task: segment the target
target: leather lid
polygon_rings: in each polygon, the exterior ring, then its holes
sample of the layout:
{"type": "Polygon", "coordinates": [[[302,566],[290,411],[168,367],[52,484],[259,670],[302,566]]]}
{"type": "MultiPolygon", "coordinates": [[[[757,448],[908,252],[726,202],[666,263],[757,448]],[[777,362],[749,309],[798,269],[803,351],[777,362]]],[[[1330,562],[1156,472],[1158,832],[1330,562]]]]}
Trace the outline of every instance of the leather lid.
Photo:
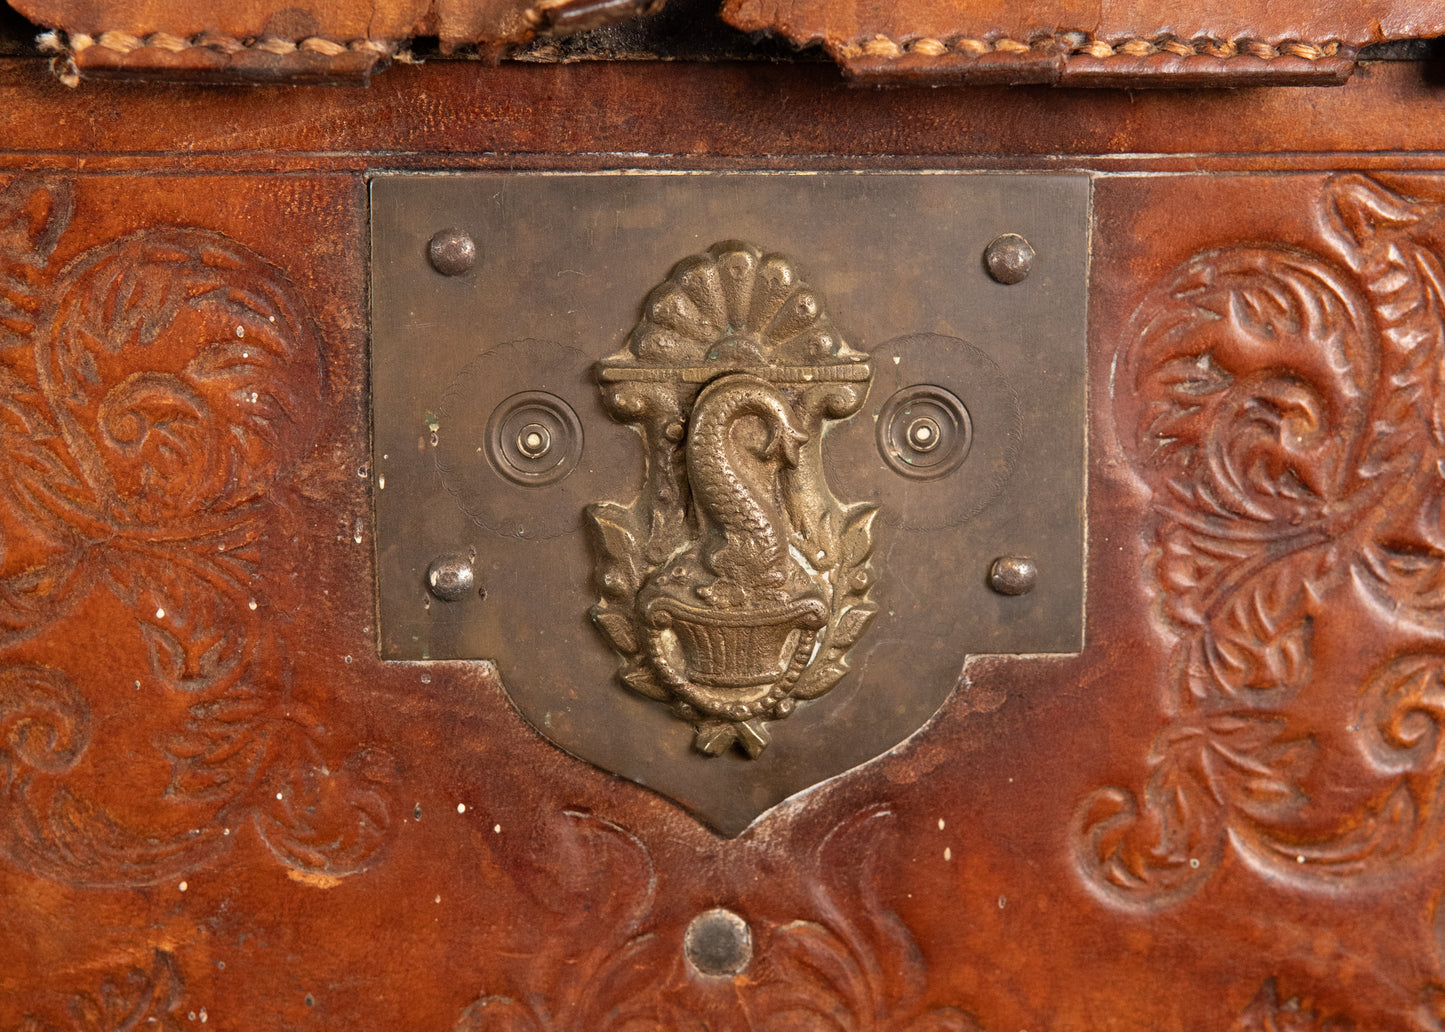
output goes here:
{"type": "Polygon", "coordinates": [[[1204,82],[1329,81],[1347,77],[1360,46],[1392,40],[1435,37],[1445,32],[1445,7],[1422,0],[1226,0],[1188,4],[1173,0],[1051,0],[1047,3],[1019,3],[1006,0],[724,0],[723,17],[738,29],[781,35],[797,46],[819,44],[852,75],[897,80],[946,77],[1011,82],[1132,85],[1181,85],[1183,76],[1204,82]]]}
{"type": "MultiPolygon", "coordinates": [[[[1083,85],[1243,85],[1337,83],[1350,76],[1360,46],[1387,41],[1445,35],[1445,5],[1418,0],[1218,0],[1188,4],[1173,0],[1054,0],[1030,3],[1011,0],[724,0],[721,17],[735,28],[782,39],[797,46],[819,45],[853,77],[876,82],[957,81],[1083,85]]],[[[236,0],[222,5],[194,0],[11,0],[12,6],[33,21],[66,34],[60,40],[81,72],[142,73],[148,69],[178,75],[254,78],[324,78],[326,68],[368,72],[406,40],[421,36],[438,38],[444,50],[472,44],[495,56],[543,31],[590,28],[657,8],[657,0],[304,0],[306,7],[283,5],[283,0],[236,0]]]]}

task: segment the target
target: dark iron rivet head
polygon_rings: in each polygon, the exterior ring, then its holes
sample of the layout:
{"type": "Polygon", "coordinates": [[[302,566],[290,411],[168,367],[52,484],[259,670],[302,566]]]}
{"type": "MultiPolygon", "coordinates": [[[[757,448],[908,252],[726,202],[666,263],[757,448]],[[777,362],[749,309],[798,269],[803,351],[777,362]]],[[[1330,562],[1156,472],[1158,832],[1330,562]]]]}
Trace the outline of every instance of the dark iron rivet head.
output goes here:
{"type": "Polygon", "coordinates": [[[684,951],[689,963],[701,975],[716,977],[732,977],[745,970],[752,959],[752,943],[750,929],[743,919],[729,910],[718,908],[702,912],[690,922],[684,937],[684,951]]]}
{"type": "Polygon", "coordinates": [[[428,255],[430,262],[436,271],[447,276],[458,276],[470,270],[474,264],[477,256],[477,249],[474,241],[468,234],[458,228],[450,228],[439,232],[432,237],[428,246],[428,255]]]}
{"type": "Polygon", "coordinates": [[[448,602],[458,601],[471,592],[474,586],[474,572],[471,564],[465,556],[440,556],[430,564],[427,573],[427,584],[430,591],[436,598],[448,602]]]}
{"type": "Polygon", "coordinates": [[[1036,564],[1032,558],[1024,556],[1005,556],[994,560],[989,573],[989,584],[994,591],[1004,595],[1015,596],[1026,594],[1035,587],[1038,573],[1036,564]]]}
{"type": "Polygon", "coordinates": [[[1021,282],[1029,275],[1036,252],[1024,237],[1014,234],[1004,234],[993,240],[986,248],[984,254],[985,265],[991,277],[999,283],[1012,285],[1021,282]]]}

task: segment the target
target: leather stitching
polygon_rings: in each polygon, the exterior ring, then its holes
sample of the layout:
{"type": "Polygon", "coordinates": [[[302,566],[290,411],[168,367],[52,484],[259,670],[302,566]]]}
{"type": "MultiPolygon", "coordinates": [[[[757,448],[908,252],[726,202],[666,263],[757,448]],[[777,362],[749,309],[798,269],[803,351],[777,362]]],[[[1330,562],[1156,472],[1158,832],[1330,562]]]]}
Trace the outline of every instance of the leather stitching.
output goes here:
{"type": "Polygon", "coordinates": [[[849,59],[867,57],[895,59],[907,56],[941,57],[950,54],[981,56],[992,53],[1024,54],[1031,51],[1101,59],[1146,57],[1161,53],[1184,57],[1205,57],[1219,59],[1251,57],[1268,61],[1284,57],[1315,61],[1336,57],[1342,45],[1336,40],[1318,44],[1301,41],[1288,41],[1273,45],[1261,40],[1245,39],[1224,41],[1207,38],[1183,40],[1168,36],[1153,39],[1135,38],[1116,44],[1069,35],[1043,38],[1029,42],[1009,39],[985,40],[965,37],[942,39],[930,37],[917,37],[900,40],[877,35],[867,40],[839,45],[836,50],[837,55],[849,59]]]}
{"type": "Polygon", "coordinates": [[[57,33],[46,33],[40,39],[41,49],[66,50],[74,55],[95,47],[123,54],[149,49],[176,53],[197,49],[207,49],[227,54],[249,51],[285,56],[298,52],[334,57],[350,52],[364,52],[386,57],[395,54],[396,45],[390,42],[360,39],[344,43],[321,37],[310,37],[296,41],[269,36],[245,39],[209,32],[192,37],[184,37],[162,32],[153,33],[143,37],[120,31],[108,31],[96,36],[83,33],[70,33],[62,40],[57,33]]]}

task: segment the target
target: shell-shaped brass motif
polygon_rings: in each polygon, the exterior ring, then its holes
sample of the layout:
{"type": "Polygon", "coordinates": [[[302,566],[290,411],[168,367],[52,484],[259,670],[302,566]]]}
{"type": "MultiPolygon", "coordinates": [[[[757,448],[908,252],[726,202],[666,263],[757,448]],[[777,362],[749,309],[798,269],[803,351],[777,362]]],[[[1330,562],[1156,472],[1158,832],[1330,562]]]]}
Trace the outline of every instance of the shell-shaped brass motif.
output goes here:
{"type": "Polygon", "coordinates": [[[770,743],[766,723],[792,714],[798,701],[817,698],[832,688],[848,669],[847,654],[878,610],[870,600],[873,505],[842,503],[830,493],[822,473],[821,442],[824,421],[852,415],[864,402],[871,370],[863,355],[849,348],[791,260],[742,242],[727,241],[682,261],[650,296],[623,352],[598,366],[605,404],[614,417],[642,428],[649,450],[649,475],[642,496],[627,506],[606,502],[588,508],[602,596],[591,612],[597,628],[624,660],[618,676],[629,689],[671,706],[678,717],[694,723],[696,749],[717,756],[735,745],[755,757],[770,743]]]}

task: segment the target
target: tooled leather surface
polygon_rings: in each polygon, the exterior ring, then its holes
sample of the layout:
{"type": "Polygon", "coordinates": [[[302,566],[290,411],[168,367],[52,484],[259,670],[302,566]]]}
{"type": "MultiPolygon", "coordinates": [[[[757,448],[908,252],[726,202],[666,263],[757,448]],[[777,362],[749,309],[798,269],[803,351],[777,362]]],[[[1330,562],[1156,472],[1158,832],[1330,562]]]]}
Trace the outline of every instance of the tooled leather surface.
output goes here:
{"type": "Polygon", "coordinates": [[[1231,0],[1225,3],[1193,5],[1171,0],[1051,0],[1047,2],[1013,3],[991,0],[726,0],[723,18],[741,29],[777,32],[796,42],[835,45],[882,35],[893,40],[925,36],[1030,39],[1040,36],[1078,32],[1110,42],[1167,35],[1180,38],[1209,37],[1218,40],[1249,38],[1275,43],[1291,40],[1335,40],[1360,45],[1392,39],[1437,36],[1445,25],[1445,15],[1435,3],[1399,0],[1317,3],[1306,0],[1231,0]]]}
{"type": "Polygon", "coordinates": [[[1118,78],[1174,77],[1189,70],[1179,62],[1203,65],[1236,60],[1241,79],[1269,73],[1279,77],[1319,75],[1329,63],[1352,61],[1354,48],[1388,40],[1434,37],[1445,31],[1445,12],[1435,3],[1368,0],[1356,3],[1316,3],[1305,0],[1233,0],[1220,4],[1192,5],[1170,0],[1054,0],[1048,3],[1013,3],[985,0],[725,0],[722,17],[739,30],[776,34],[799,46],[819,44],[851,73],[864,76],[902,72],[905,78],[934,75],[969,76],[965,68],[984,64],[989,81],[1056,82],[1069,80],[1072,64],[1083,64],[1091,81],[1099,76],[1098,60],[1112,61],[1118,78]],[[1019,66],[1016,73],[998,71],[997,64],[1019,66]],[[1298,67],[1271,66],[1282,58],[1298,67]]]}
{"type": "MultiPolygon", "coordinates": [[[[1195,5],[1169,0],[1056,0],[1022,3],[986,0],[724,0],[722,17],[740,30],[769,33],[799,45],[819,44],[847,66],[862,66],[879,57],[947,58],[947,50],[970,56],[969,40],[986,45],[988,54],[1018,54],[1052,39],[1065,57],[1115,57],[1124,65],[1150,55],[1142,43],[1157,48],[1169,41],[1209,41],[1225,50],[1204,57],[1251,57],[1250,45],[1277,48],[1284,44],[1360,46],[1382,41],[1445,35],[1445,10],[1424,0],[1363,0],[1320,4],[1306,0],[1230,0],[1221,4],[1195,5]],[[1119,52],[1106,55],[1100,44],[1119,52]]],[[[158,33],[188,38],[211,34],[247,39],[403,40],[419,36],[438,36],[444,45],[509,43],[529,38],[544,0],[245,0],[220,5],[196,0],[12,0],[12,6],[39,25],[96,36],[112,31],[142,37],[158,33]]]]}
{"type": "Polygon", "coordinates": [[[529,38],[533,32],[527,11],[538,6],[535,0],[301,0],[237,0],[223,4],[190,0],[16,0],[10,5],[40,26],[91,35],[116,32],[143,37],[158,33],[187,37],[214,34],[242,39],[268,37],[296,41],[315,37],[342,42],[364,39],[390,41],[437,35],[443,43],[510,42],[529,38]]]}

